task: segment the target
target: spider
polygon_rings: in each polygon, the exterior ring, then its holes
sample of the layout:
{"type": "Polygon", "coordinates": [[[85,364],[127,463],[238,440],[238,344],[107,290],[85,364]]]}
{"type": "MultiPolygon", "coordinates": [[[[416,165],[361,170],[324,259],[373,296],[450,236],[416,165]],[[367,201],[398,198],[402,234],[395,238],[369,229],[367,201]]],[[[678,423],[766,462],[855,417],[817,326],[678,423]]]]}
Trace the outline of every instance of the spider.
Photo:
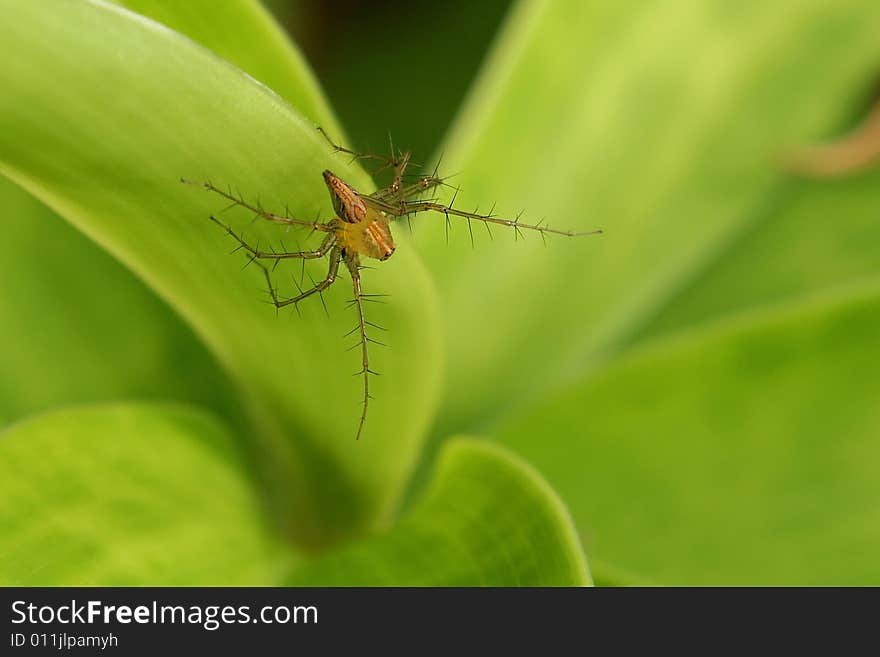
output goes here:
{"type": "Polygon", "coordinates": [[[355,159],[379,161],[382,165],[370,173],[374,176],[389,169],[394,173],[390,185],[368,195],[362,194],[329,170],[323,170],[323,177],[330,194],[335,216],[327,222],[307,221],[289,216],[270,213],[234,194],[231,189],[221,189],[211,183],[180,179],[184,183],[201,187],[230,201],[229,207],[240,206],[269,222],[282,225],[304,227],[325,235],[319,246],[313,250],[299,251],[260,250],[259,244],[252,245],[212,214],[209,218],[237,242],[236,251],[242,249],[250,255],[249,262],[257,262],[265,277],[271,301],[277,309],[297,304],[313,295],[320,294],[336,281],[341,262],[348,269],[353,287],[353,304],[356,309],[358,324],[347,335],[357,332],[362,360],[362,369],[355,374],[363,377],[362,407],[355,438],[359,439],[363,430],[371,397],[369,390],[370,376],[379,374],[370,368],[368,344],[377,342],[368,335],[368,327],[382,328],[366,320],[364,304],[378,296],[363,293],[361,283],[362,257],[384,261],[392,256],[396,248],[391,230],[391,220],[426,212],[435,212],[445,216],[448,232],[449,216],[466,218],[473,242],[471,221],[483,222],[491,236],[490,224],[513,228],[517,237],[522,237],[521,229],[538,232],[544,238],[547,233],[570,237],[599,234],[601,230],[577,232],[554,229],[541,223],[529,224],[496,216],[493,209],[487,215],[453,208],[458,188],[447,206],[433,200],[412,200],[427,191],[447,184],[446,178],[438,177],[436,167],[431,175],[420,176],[413,182],[405,182],[407,168],[410,164],[411,154],[407,151],[395,151],[392,143],[392,157],[354,151],[335,143],[323,129],[317,128],[335,153],[345,153],[355,159]],[[294,296],[281,297],[272,281],[271,270],[260,261],[274,263],[272,270],[283,259],[315,259],[329,257],[329,267],[325,278],[294,296]]]}

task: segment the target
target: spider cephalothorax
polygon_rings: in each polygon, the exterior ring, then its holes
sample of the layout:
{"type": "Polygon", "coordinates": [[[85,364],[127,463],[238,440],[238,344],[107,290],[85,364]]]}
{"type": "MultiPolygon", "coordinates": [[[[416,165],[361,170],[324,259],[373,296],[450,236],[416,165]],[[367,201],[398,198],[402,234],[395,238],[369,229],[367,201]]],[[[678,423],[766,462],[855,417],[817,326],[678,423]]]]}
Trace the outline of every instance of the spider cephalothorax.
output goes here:
{"type": "Polygon", "coordinates": [[[376,326],[366,320],[364,306],[370,295],[364,295],[361,285],[361,256],[384,261],[394,253],[395,246],[390,226],[391,220],[427,212],[443,214],[448,219],[453,216],[481,222],[488,228],[492,224],[510,227],[518,234],[523,229],[539,232],[542,236],[549,233],[570,236],[593,234],[601,232],[578,233],[553,229],[546,225],[521,223],[518,219],[505,219],[494,215],[463,211],[453,207],[455,196],[448,206],[432,200],[411,200],[428,190],[446,184],[434,171],[432,175],[418,177],[414,182],[404,183],[405,171],[410,162],[410,153],[404,152],[393,153],[391,158],[353,151],[336,144],[319,128],[334,150],[358,158],[378,161],[383,164],[374,174],[389,168],[394,172],[391,185],[370,194],[361,194],[329,170],[323,172],[324,181],[329,189],[335,216],[326,222],[304,220],[268,212],[209,182],[182,181],[201,186],[252,212],[263,220],[282,225],[307,227],[326,236],[316,249],[304,251],[286,251],[260,250],[259,245],[253,246],[214,216],[209,218],[225,230],[263,271],[272,302],[277,309],[293,305],[315,294],[319,294],[336,281],[340,263],[344,262],[352,281],[358,324],[352,332],[357,332],[363,367],[357,374],[363,377],[362,409],[356,434],[359,439],[364,426],[370,397],[369,388],[370,375],[376,374],[369,366],[368,344],[375,341],[368,336],[368,327],[376,326]],[[288,259],[312,259],[328,257],[329,265],[326,277],[293,297],[281,297],[272,283],[271,270],[261,262],[278,262],[288,259]]]}

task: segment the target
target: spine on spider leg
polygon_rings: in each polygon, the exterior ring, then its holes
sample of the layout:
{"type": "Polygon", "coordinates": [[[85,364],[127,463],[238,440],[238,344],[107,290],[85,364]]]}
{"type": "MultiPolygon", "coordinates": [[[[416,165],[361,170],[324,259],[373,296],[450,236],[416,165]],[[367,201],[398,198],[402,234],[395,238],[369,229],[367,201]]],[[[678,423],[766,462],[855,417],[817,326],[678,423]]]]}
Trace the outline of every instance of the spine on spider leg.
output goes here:
{"type": "Polygon", "coordinates": [[[404,200],[396,202],[389,201],[387,196],[366,198],[366,201],[373,207],[391,217],[406,217],[425,212],[434,212],[445,216],[448,231],[450,216],[463,218],[468,221],[478,221],[484,224],[488,229],[490,224],[513,229],[514,233],[517,238],[523,237],[523,229],[539,233],[543,236],[552,234],[571,237],[603,234],[602,229],[583,232],[556,229],[545,224],[543,220],[534,224],[521,222],[522,211],[513,219],[504,218],[494,214],[494,204],[489,213],[484,214],[476,210],[472,212],[455,208],[454,205],[458,192],[457,188],[448,206],[434,201],[408,201],[404,200]]]}
{"type": "Polygon", "coordinates": [[[489,224],[512,228],[516,237],[523,238],[522,229],[545,234],[552,234],[571,237],[602,234],[603,230],[596,230],[584,232],[579,232],[552,228],[541,221],[535,224],[525,223],[520,220],[522,212],[514,219],[508,219],[494,215],[491,211],[487,214],[482,214],[477,211],[470,212],[432,202],[418,202],[406,203],[400,209],[401,213],[413,213],[431,211],[443,214],[448,218],[449,215],[460,217],[469,220],[474,220],[489,224]]]}
{"type": "Polygon", "coordinates": [[[376,373],[369,368],[368,345],[370,339],[367,334],[367,323],[365,317],[359,269],[360,265],[358,256],[355,254],[346,257],[345,261],[351,275],[352,280],[354,297],[353,301],[358,315],[358,324],[355,328],[358,332],[362,358],[362,370],[356,373],[363,376],[363,392],[362,409],[356,434],[356,441],[360,438],[365,423],[369,402],[371,398],[369,391],[369,376],[376,373]]]}
{"type": "Polygon", "coordinates": [[[209,181],[197,181],[180,178],[181,183],[203,188],[231,202],[227,207],[220,211],[221,213],[233,207],[238,206],[254,213],[255,217],[260,217],[268,222],[290,226],[298,226],[310,228],[314,231],[329,233],[334,231],[335,227],[334,222],[306,221],[289,216],[289,211],[283,216],[268,212],[257,202],[256,205],[245,201],[239,190],[235,194],[231,187],[226,190],[221,189],[209,181]]]}

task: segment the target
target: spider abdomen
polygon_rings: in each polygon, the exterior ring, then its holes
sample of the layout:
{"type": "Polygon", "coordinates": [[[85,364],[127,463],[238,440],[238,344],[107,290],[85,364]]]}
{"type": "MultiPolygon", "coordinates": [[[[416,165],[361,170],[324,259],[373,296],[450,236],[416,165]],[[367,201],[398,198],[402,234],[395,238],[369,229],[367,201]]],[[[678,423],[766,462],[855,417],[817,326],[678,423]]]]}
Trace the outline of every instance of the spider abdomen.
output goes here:
{"type": "Polygon", "coordinates": [[[386,260],[394,253],[395,247],[394,241],[387,218],[376,212],[371,210],[363,220],[356,223],[339,222],[337,230],[337,243],[343,247],[347,253],[356,253],[373,259],[386,260]]]}

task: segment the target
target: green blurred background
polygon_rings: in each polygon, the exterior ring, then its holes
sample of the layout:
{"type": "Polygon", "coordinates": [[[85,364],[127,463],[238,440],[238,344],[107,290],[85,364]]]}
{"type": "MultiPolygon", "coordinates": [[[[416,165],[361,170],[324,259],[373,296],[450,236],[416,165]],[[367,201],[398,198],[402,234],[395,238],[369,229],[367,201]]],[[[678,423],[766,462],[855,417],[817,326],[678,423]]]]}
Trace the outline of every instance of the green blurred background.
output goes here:
{"type": "MultiPolygon", "coordinates": [[[[432,448],[454,433],[466,432],[499,441],[537,467],[568,505],[600,583],[880,583],[880,383],[880,175],[871,154],[880,138],[859,129],[876,104],[880,53],[859,28],[879,18],[868,2],[852,2],[792,3],[790,23],[786,6],[770,3],[572,3],[571,26],[564,11],[546,10],[535,38],[521,25],[527,56],[507,79],[486,78],[504,87],[451,135],[456,164],[468,167],[467,200],[500,201],[508,213],[526,205],[530,216],[608,229],[602,240],[580,245],[489,243],[482,234],[473,252],[462,230],[447,248],[440,223],[421,229],[414,244],[438,284],[447,356],[447,389],[431,430],[432,448]],[[844,145],[808,151],[802,147],[853,133],[844,145]],[[568,31],[598,28],[575,43],[568,31]]],[[[0,328],[4,363],[20,376],[0,380],[0,420],[7,422],[59,404],[124,397],[187,399],[239,423],[231,384],[204,345],[134,275],[5,180],[0,188],[17,245],[0,262],[6,318],[0,328]],[[126,321],[147,326],[135,351],[118,327],[126,321]],[[62,267],[35,267],[33,252],[82,274],[68,280],[62,267]],[[52,299],[65,324],[45,322],[45,299],[52,299]],[[113,307],[122,300],[145,315],[119,318],[113,307]]],[[[431,162],[456,119],[512,4],[506,1],[318,2],[267,0],[266,4],[302,49],[352,146],[386,153],[389,133],[420,162],[431,162]]],[[[431,464],[430,455],[420,460],[420,483],[431,464]]]]}

